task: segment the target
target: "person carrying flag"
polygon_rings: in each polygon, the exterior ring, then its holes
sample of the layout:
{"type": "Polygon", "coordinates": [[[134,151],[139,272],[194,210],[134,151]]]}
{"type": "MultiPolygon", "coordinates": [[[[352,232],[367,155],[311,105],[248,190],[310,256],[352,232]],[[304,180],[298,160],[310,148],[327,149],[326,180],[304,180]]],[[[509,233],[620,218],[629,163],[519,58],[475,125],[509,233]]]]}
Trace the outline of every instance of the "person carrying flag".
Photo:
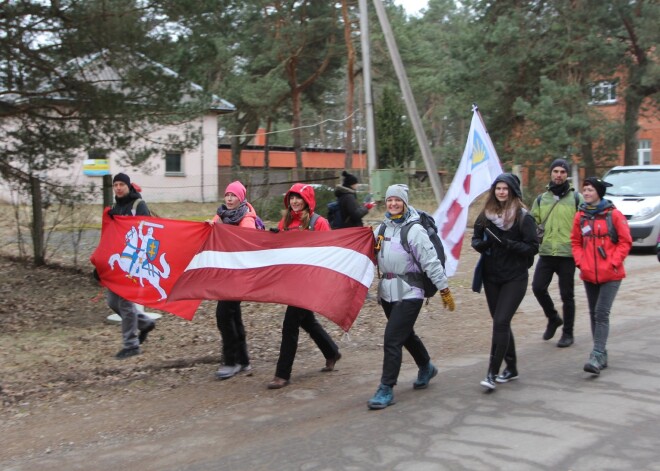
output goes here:
{"type": "MultiPolygon", "coordinates": [[[[216,373],[216,377],[221,380],[228,379],[240,372],[251,374],[252,369],[249,358],[247,345],[245,328],[242,320],[241,301],[225,301],[221,300],[217,302],[216,313],[216,323],[222,339],[222,348],[224,363],[216,373]]],[[[256,213],[253,207],[246,199],[246,189],[240,181],[235,181],[227,185],[224,196],[224,204],[220,205],[211,223],[223,223],[247,228],[256,229],[256,213]]]]}
{"type": "MultiPolygon", "coordinates": [[[[326,360],[326,365],[320,370],[326,372],[333,371],[336,363],[341,357],[338,347],[316,318],[312,311],[298,307],[289,305],[286,310],[283,322],[281,345],[274,378],[268,385],[268,389],[281,389],[289,384],[298,344],[299,332],[301,327],[307,332],[322,352],[326,360]]],[[[296,182],[285,195],[283,216],[278,225],[278,231],[289,231],[293,230],[308,231],[331,231],[329,223],[326,219],[314,212],[316,205],[315,192],[311,185],[296,182]]]]}
{"type": "MultiPolygon", "coordinates": [[[[155,321],[138,309],[134,303],[109,290],[107,290],[107,305],[122,318],[121,326],[122,330],[123,348],[114,356],[118,359],[125,359],[142,353],[140,345],[146,341],[148,335],[155,327],[155,321]]],[[[132,184],[129,176],[124,173],[117,173],[113,179],[113,191],[115,195],[115,203],[108,213],[111,217],[116,216],[151,216],[147,203],[142,199],[138,189],[132,184]]],[[[136,254],[140,251],[136,249],[136,254]]]]}

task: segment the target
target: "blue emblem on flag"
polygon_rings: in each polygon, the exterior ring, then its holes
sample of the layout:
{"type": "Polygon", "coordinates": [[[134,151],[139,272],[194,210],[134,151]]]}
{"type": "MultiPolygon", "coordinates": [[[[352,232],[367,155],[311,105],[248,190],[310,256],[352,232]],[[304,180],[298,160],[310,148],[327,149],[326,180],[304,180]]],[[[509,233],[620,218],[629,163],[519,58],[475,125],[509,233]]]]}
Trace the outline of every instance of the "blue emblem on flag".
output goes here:
{"type": "Polygon", "coordinates": [[[481,137],[478,132],[475,132],[473,136],[473,143],[472,150],[471,163],[472,169],[486,162],[489,158],[487,148],[481,137]]]}
{"type": "Polygon", "coordinates": [[[158,253],[160,242],[159,240],[153,239],[149,239],[147,243],[146,250],[146,255],[149,261],[152,262],[154,261],[158,253]]]}

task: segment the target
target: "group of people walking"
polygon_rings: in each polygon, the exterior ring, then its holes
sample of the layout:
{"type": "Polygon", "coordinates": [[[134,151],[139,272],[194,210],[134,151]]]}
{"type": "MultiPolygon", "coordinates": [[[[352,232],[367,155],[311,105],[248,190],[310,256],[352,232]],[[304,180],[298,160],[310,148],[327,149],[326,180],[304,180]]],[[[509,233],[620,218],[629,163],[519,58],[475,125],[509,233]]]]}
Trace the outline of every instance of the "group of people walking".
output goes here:
{"type": "MultiPolygon", "coordinates": [[[[558,328],[563,326],[563,333],[557,345],[565,349],[574,343],[575,304],[573,279],[576,267],[580,269],[587,295],[594,345],[584,370],[596,375],[607,366],[607,342],[610,310],[625,271],[623,263],[632,243],[625,217],[604,197],[608,183],[592,176],[584,180],[581,195],[568,183],[568,162],[559,158],[551,164],[551,180],[546,191],[535,200],[530,212],[523,204],[519,177],[508,173],[498,176],[493,183],[483,208],[475,221],[472,247],[481,255],[475,274],[483,286],[492,323],[491,347],[487,372],[480,385],[493,391],[498,383],[506,383],[519,377],[515,345],[511,322],[527,290],[529,270],[536,254],[540,253],[533,278],[532,289],[547,318],[543,340],[552,339],[558,328]],[[563,308],[560,316],[548,292],[548,288],[556,272],[563,308]],[[543,237],[540,241],[538,226],[543,228],[543,237]]],[[[455,303],[443,265],[427,231],[420,221],[420,214],[410,203],[407,185],[396,184],[388,188],[385,197],[386,212],[383,221],[374,228],[375,252],[380,280],[377,297],[385,316],[382,372],[378,388],[367,404],[369,409],[383,409],[394,403],[394,391],[401,367],[403,348],[410,353],[419,369],[413,389],[425,389],[438,372],[426,347],[414,328],[425,297],[424,281],[438,289],[444,309],[455,310],[455,303]]],[[[337,345],[316,318],[313,312],[296,306],[287,306],[282,324],[280,350],[273,379],[266,385],[270,389],[279,389],[289,385],[301,328],[307,332],[326,359],[322,372],[332,371],[342,356],[337,345]]],[[[216,319],[222,342],[223,363],[216,373],[217,378],[224,379],[252,371],[241,310],[241,302],[218,300],[216,319]]],[[[311,185],[296,182],[284,196],[284,208],[277,231],[330,231],[328,220],[316,212],[315,192],[311,185]]],[[[109,291],[108,304],[122,319],[123,348],[116,356],[121,359],[141,353],[139,346],[155,326],[154,322],[136,310],[134,304],[109,291]]],[[[236,180],[227,186],[222,203],[210,224],[222,223],[257,229],[257,214],[248,201],[246,187],[236,180]]],[[[133,216],[149,215],[148,208],[126,174],[119,173],[113,180],[116,203],[110,213],[133,216]]],[[[359,205],[355,193],[356,178],[344,171],[344,180],[337,191],[351,227],[362,226],[362,218],[374,205],[359,205]]]]}
{"type": "Polygon", "coordinates": [[[596,177],[589,177],[584,180],[581,195],[569,184],[569,163],[562,158],[552,162],[550,169],[551,175],[547,190],[536,198],[529,213],[524,207],[519,180],[515,175],[505,173],[497,177],[493,183],[483,209],[475,221],[472,245],[481,255],[475,274],[483,283],[489,311],[493,321],[491,349],[487,374],[480,384],[488,390],[494,390],[497,383],[506,383],[519,377],[511,321],[525,294],[528,282],[528,268],[532,266],[534,254],[539,254],[532,282],[532,290],[547,319],[543,340],[551,340],[560,326],[564,326],[557,347],[564,348],[573,346],[575,320],[574,277],[576,268],[580,269],[580,277],[583,281],[587,297],[593,341],[593,348],[583,370],[597,376],[607,365],[607,344],[610,311],[621,281],[625,276],[624,261],[633,243],[626,219],[605,196],[606,189],[610,184],[596,177]],[[557,274],[563,314],[560,316],[548,291],[554,274],[557,274]],[[503,362],[507,365],[500,374],[500,369],[503,362]]]}

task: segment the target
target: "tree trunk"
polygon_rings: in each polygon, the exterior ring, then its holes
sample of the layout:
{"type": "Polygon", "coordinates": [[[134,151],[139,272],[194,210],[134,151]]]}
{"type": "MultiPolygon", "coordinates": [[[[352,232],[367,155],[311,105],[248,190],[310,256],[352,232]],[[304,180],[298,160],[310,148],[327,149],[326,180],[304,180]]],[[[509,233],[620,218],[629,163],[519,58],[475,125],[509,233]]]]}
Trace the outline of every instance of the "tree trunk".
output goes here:
{"type": "MultiPolygon", "coordinates": [[[[637,135],[639,128],[638,122],[639,114],[643,99],[643,95],[638,92],[635,86],[631,84],[626,91],[625,96],[624,131],[624,165],[638,165],[638,150],[637,135]]],[[[632,80],[634,71],[631,75],[632,80]]]]}
{"type": "Polygon", "coordinates": [[[293,135],[293,143],[296,159],[296,167],[293,173],[293,179],[297,181],[301,178],[303,168],[302,153],[302,130],[300,129],[301,123],[301,93],[297,87],[292,89],[292,107],[293,115],[292,119],[293,135]]]}
{"type": "Polygon", "coordinates": [[[32,236],[33,244],[34,266],[41,266],[45,265],[45,259],[43,209],[41,186],[39,179],[33,176],[30,176],[30,181],[32,204],[32,236]]]}
{"type": "MultiPolygon", "coordinates": [[[[583,141],[581,145],[582,162],[585,170],[585,177],[593,176],[597,176],[595,164],[593,154],[593,142],[591,137],[586,137],[583,141]]],[[[576,188],[577,192],[581,189],[576,188]]]]}

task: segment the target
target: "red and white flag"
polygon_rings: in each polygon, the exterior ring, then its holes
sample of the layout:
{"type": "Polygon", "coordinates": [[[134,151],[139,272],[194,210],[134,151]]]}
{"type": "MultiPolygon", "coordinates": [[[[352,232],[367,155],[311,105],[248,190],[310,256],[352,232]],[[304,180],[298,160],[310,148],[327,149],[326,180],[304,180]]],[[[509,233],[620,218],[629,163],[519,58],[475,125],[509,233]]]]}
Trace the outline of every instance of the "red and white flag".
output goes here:
{"type": "Polygon", "coordinates": [[[207,223],[182,221],[161,218],[120,216],[109,217],[106,209],[103,218],[100,244],[89,259],[96,268],[103,285],[113,292],[126,299],[143,305],[175,314],[188,320],[192,319],[202,299],[179,301],[171,301],[170,292],[176,281],[211,232],[211,226],[207,223]]]}
{"type": "Polygon", "coordinates": [[[448,276],[453,276],[458,265],[466,227],[469,206],[480,194],[489,189],[492,183],[502,172],[500,161],[477,108],[474,105],[472,120],[465,149],[457,171],[446,195],[434,215],[439,234],[443,242],[446,255],[446,265],[445,269],[448,276]]]}
{"type": "Polygon", "coordinates": [[[218,224],[202,248],[193,258],[171,292],[172,299],[210,299],[278,303],[305,308],[323,315],[341,327],[344,331],[348,331],[359,313],[374,277],[374,243],[372,231],[367,227],[346,229],[338,231],[283,231],[278,233],[218,224]]]}

